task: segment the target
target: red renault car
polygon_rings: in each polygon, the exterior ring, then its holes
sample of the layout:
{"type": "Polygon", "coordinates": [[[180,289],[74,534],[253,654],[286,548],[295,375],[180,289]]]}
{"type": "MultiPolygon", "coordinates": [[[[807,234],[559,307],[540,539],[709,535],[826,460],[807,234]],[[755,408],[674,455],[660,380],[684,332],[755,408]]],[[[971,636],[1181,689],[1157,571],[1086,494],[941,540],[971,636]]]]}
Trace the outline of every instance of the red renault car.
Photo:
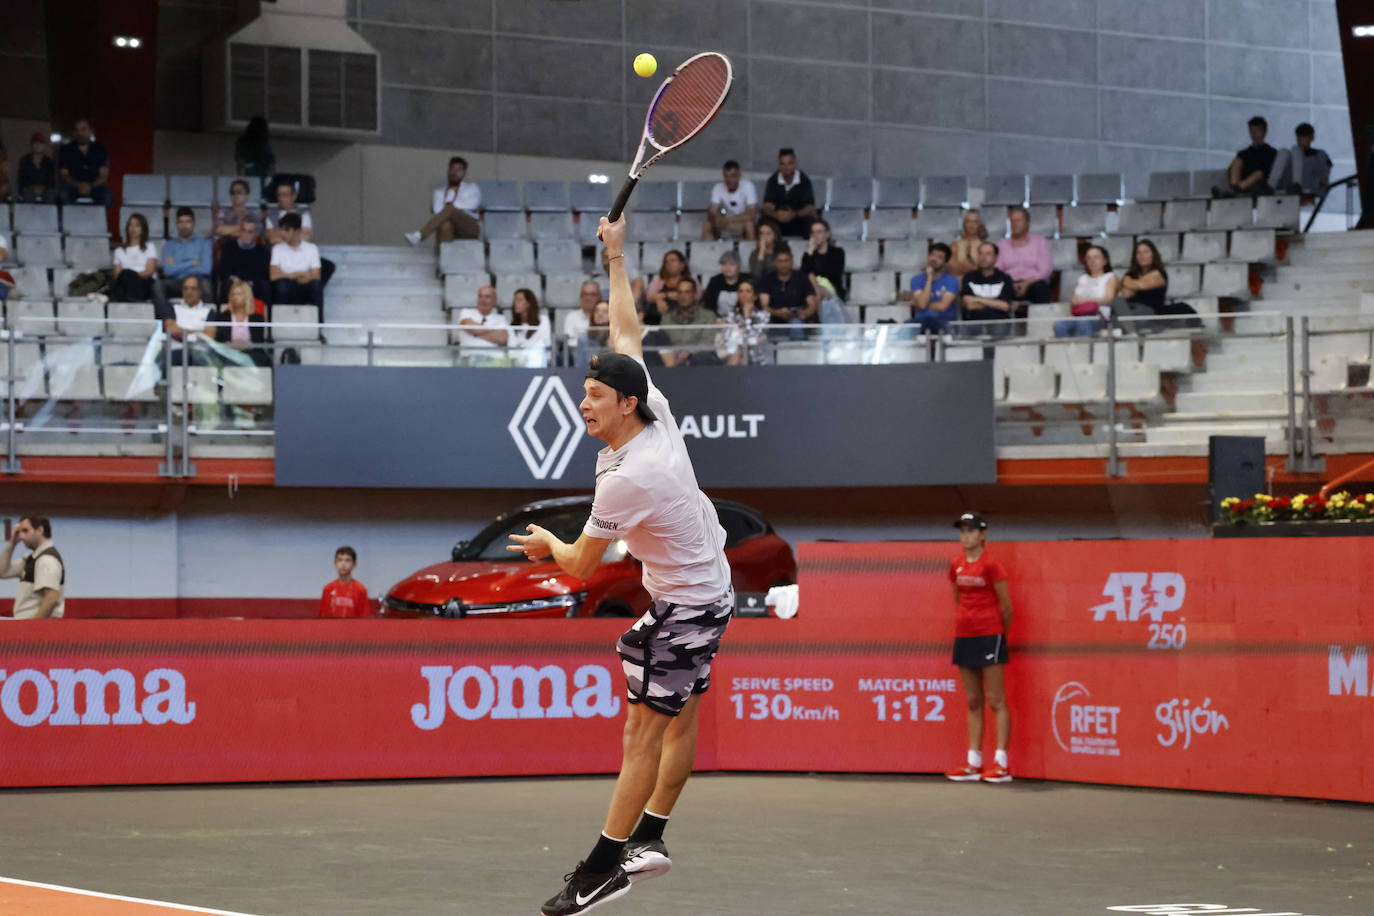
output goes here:
{"type": "MultiPolygon", "coordinates": [[[[580,534],[590,511],[591,495],[540,500],[500,515],[471,541],[461,541],[453,548],[451,560],[421,569],[392,587],[383,602],[382,616],[460,618],[493,615],[539,617],[640,616],[652,603],[641,582],[642,569],[619,538],[609,542],[601,564],[585,581],[562,572],[552,560],[530,562],[519,554],[506,551],[512,533],[525,533],[527,524],[537,523],[565,541],[574,541],[580,534]]],[[[713,500],[726,533],[726,551],[736,592],[766,592],[771,586],[795,583],[798,568],[791,548],[755,510],[736,502],[713,500]]]]}

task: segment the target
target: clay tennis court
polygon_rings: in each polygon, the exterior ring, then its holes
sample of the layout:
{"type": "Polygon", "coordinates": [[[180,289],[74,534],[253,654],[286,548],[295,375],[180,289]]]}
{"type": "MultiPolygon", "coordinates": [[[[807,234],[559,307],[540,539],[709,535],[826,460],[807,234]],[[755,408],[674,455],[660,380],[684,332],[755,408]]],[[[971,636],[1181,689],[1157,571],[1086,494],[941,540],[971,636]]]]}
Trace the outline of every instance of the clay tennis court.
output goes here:
{"type": "MultiPolygon", "coordinates": [[[[1374,821],[1365,805],[1109,787],[1022,780],[1007,786],[953,784],[935,777],[708,774],[690,784],[665,836],[674,858],[673,871],[598,909],[599,914],[678,913],[700,916],[772,916],[776,914],[928,914],[1050,916],[1148,911],[1147,905],[1209,904],[1223,909],[1157,911],[1346,916],[1374,914],[1374,821]]],[[[0,912],[104,916],[185,911],[254,914],[532,914],[581,851],[610,791],[609,777],[7,791],[0,806],[0,831],[7,837],[3,873],[12,878],[147,900],[96,898],[0,882],[0,912]]]]}

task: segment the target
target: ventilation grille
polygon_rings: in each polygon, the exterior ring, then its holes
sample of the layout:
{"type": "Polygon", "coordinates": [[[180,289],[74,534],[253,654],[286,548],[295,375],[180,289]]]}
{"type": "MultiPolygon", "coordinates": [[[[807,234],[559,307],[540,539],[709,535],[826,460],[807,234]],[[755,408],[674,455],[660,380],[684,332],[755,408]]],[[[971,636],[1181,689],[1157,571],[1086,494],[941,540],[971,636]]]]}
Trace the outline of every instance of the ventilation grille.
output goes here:
{"type": "Polygon", "coordinates": [[[263,114],[273,126],[294,126],[325,131],[378,132],[378,60],[377,55],[230,42],[229,49],[229,108],[231,120],[243,122],[263,114]]]}

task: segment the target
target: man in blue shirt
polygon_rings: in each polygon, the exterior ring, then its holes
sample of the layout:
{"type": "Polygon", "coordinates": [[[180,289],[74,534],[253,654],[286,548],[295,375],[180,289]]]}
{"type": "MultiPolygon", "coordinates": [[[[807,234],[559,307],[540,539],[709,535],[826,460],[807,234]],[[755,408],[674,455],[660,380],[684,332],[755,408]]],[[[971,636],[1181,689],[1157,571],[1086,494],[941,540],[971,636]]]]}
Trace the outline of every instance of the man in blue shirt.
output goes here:
{"type": "Polygon", "coordinates": [[[163,275],[156,288],[164,301],[179,294],[185,277],[194,275],[200,278],[200,289],[207,291],[212,289],[209,279],[213,268],[213,251],[209,239],[195,234],[195,217],[191,208],[183,206],[176,210],[177,237],[164,243],[162,250],[161,266],[163,275]]]}
{"type": "Polygon", "coordinates": [[[931,246],[927,263],[927,270],[916,275],[910,280],[912,316],[908,323],[918,324],[921,332],[929,334],[941,334],[945,332],[949,323],[957,319],[958,313],[956,300],[960,290],[960,280],[945,272],[944,268],[951,255],[950,246],[937,242],[931,246]]]}

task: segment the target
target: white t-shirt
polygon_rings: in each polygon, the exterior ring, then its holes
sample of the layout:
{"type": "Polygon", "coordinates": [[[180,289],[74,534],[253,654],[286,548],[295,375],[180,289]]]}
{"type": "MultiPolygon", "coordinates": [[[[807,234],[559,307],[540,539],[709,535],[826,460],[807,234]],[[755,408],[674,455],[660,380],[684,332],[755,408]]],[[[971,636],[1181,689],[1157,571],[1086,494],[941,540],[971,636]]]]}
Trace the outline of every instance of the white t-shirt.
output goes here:
{"type": "Polygon", "coordinates": [[[658,419],[619,449],[604,448],[598,453],[594,505],[583,532],[594,538],[623,538],[630,553],[643,564],[643,585],[652,598],[688,606],[703,606],[722,600],[731,586],[731,572],[724,553],[726,535],[711,501],[698,486],[685,443],[664,395],[649,379],[647,403],[658,419]]]}
{"type": "Polygon", "coordinates": [[[146,268],[148,259],[157,260],[157,248],[152,242],[148,242],[142,248],[130,246],[115,248],[113,256],[114,266],[119,269],[128,269],[140,273],[146,268]]]}
{"type": "Polygon", "coordinates": [[[563,319],[562,336],[565,342],[570,346],[575,346],[582,336],[586,334],[590,325],[590,317],[580,307],[568,311],[563,319]]]}
{"type": "Polygon", "coordinates": [[[284,212],[293,212],[300,216],[302,229],[312,229],[312,223],[309,210],[298,207],[291,211],[283,211],[279,208],[273,207],[268,212],[265,222],[265,229],[277,229],[279,221],[284,212]]]}
{"type": "Polygon", "coordinates": [[[273,245],[271,256],[270,265],[280,268],[285,274],[293,274],[321,268],[321,262],[317,245],[303,241],[295,248],[284,242],[279,242],[273,245]]]}
{"type": "Polygon", "coordinates": [[[551,342],[551,334],[548,322],[541,317],[540,323],[534,326],[524,325],[510,325],[510,330],[508,334],[508,346],[512,347],[533,348],[548,347],[551,342]]]}
{"type": "MultiPolygon", "coordinates": [[[[52,617],[59,618],[64,617],[65,601],[62,584],[63,568],[55,556],[47,555],[36,559],[34,570],[34,583],[22,582],[18,584],[12,614],[15,619],[29,619],[37,616],[41,600],[38,590],[50,588],[58,590],[59,595],[57,603],[53,608],[52,617]]],[[[23,572],[25,558],[12,559],[11,566],[0,574],[2,578],[19,578],[23,572]]],[[[33,553],[38,553],[51,547],[52,541],[45,539],[33,553]]]]}
{"type": "Polygon", "coordinates": [[[464,181],[455,189],[449,186],[440,187],[433,192],[432,212],[437,214],[442,211],[446,204],[453,203],[457,209],[465,211],[476,219],[481,205],[481,195],[479,186],[473,182],[464,181]]]}
{"type": "Polygon", "coordinates": [[[173,303],[175,319],[178,326],[185,330],[192,331],[203,331],[213,309],[210,305],[203,303],[197,306],[189,306],[184,301],[178,300],[173,303]]]}
{"type": "Polygon", "coordinates": [[[1075,285],[1074,295],[1088,301],[1095,301],[1104,304],[1107,300],[1106,294],[1108,282],[1113,278],[1113,272],[1105,271],[1100,277],[1095,278],[1088,274],[1080,275],[1075,285]]]}
{"type": "Polygon", "coordinates": [[[752,182],[741,179],[735,191],[729,191],[723,181],[715,184],[712,190],[710,199],[713,211],[717,211],[723,205],[727,214],[733,216],[743,213],[748,206],[757,206],[757,192],[752,182]]]}
{"type": "MultiPolygon", "coordinates": [[[[475,307],[462,309],[457,320],[459,324],[470,319],[487,330],[496,329],[510,329],[509,321],[502,314],[494,309],[485,316],[475,307]]],[[[459,330],[458,335],[458,343],[464,347],[497,347],[501,345],[485,339],[465,330],[459,330]]],[[[507,338],[507,345],[510,345],[510,334],[507,338]]]]}

